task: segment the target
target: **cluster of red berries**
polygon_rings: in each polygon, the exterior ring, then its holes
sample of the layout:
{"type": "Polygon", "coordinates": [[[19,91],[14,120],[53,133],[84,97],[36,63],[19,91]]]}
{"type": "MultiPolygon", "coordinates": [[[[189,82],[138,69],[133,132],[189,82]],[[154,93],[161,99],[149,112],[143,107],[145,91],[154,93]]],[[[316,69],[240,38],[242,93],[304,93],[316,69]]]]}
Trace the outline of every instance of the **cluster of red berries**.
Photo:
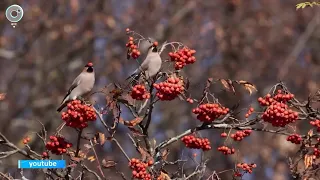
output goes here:
{"type": "Polygon", "coordinates": [[[169,55],[171,59],[171,61],[174,61],[175,63],[175,69],[178,70],[182,69],[182,68],[188,64],[193,64],[196,60],[195,56],[193,55],[197,52],[195,50],[187,48],[183,48],[176,52],[170,52],[169,55]]]}
{"type": "Polygon", "coordinates": [[[153,161],[150,161],[146,163],[141,161],[138,159],[132,158],[129,163],[129,167],[133,170],[132,172],[133,178],[147,180],[151,180],[151,176],[147,171],[147,167],[152,165],[153,163],[153,161]]]}
{"type": "Polygon", "coordinates": [[[244,139],[245,137],[249,136],[252,132],[252,130],[239,130],[241,131],[236,131],[236,133],[232,134],[231,133],[231,138],[232,138],[236,141],[240,141],[244,139]]]}
{"type": "Polygon", "coordinates": [[[214,103],[209,103],[205,104],[202,104],[200,105],[196,108],[191,111],[195,114],[197,114],[197,119],[201,121],[202,122],[210,123],[211,122],[223,115],[226,115],[229,111],[229,109],[222,106],[218,104],[214,103]]]}
{"type": "Polygon", "coordinates": [[[183,81],[179,78],[175,77],[169,77],[165,82],[161,82],[157,84],[153,84],[153,85],[157,90],[156,96],[161,100],[164,101],[169,101],[174,99],[180,94],[184,91],[183,81]]]}
{"type": "Polygon", "coordinates": [[[23,144],[28,144],[30,141],[31,140],[30,137],[25,137],[23,140],[23,144]]]}
{"type": "Polygon", "coordinates": [[[235,149],[234,148],[230,148],[226,146],[220,146],[219,148],[218,146],[218,151],[222,152],[224,155],[230,155],[235,153],[235,149]]]}
{"type": "Polygon", "coordinates": [[[245,115],[245,118],[247,118],[253,113],[254,109],[255,108],[250,107],[248,111],[245,115]]]}
{"type": "Polygon", "coordinates": [[[310,123],[311,125],[316,127],[318,132],[320,132],[320,120],[313,120],[315,121],[310,121],[310,123]]]}
{"type": "Polygon", "coordinates": [[[80,100],[75,100],[67,104],[67,111],[62,113],[62,121],[63,119],[66,123],[66,125],[71,127],[78,128],[86,128],[88,125],[88,121],[95,121],[96,119],[96,115],[94,109],[90,106],[83,104],[82,104],[80,100]]]}
{"type": "Polygon", "coordinates": [[[73,145],[72,144],[68,142],[63,138],[65,137],[50,136],[50,141],[46,143],[46,149],[52,152],[53,154],[60,155],[67,152],[67,148],[69,148],[73,145]]]}
{"type": "Polygon", "coordinates": [[[132,89],[131,94],[130,94],[133,99],[139,100],[148,99],[150,98],[150,94],[147,90],[145,86],[141,84],[142,85],[135,85],[132,89]]]}
{"type": "Polygon", "coordinates": [[[257,165],[253,163],[249,164],[245,163],[239,163],[237,164],[237,168],[238,168],[246,172],[251,174],[252,173],[252,169],[257,167],[257,165]]]}
{"type": "Polygon", "coordinates": [[[293,134],[287,137],[287,141],[291,141],[289,142],[296,144],[300,144],[301,143],[303,139],[302,138],[299,134],[293,134]]]}
{"type": "Polygon", "coordinates": [[[263,106],[269,106],[263,114],[262,117],[263,120],[272,124],[272,126],[277,127],[283,127],[290,123],[294,123],[298,118],[298,113],[288,108],[288,105],[285,103],[287,102],[293,98],[295,96],[292,94],[283,94],[281,90],[278,90],[278,94],[273,97],[269,94],[267,94],[264,98],[260,97],[258,98],[258,102],[263,106]]]}
{"type": "Polygon", "coordinates": [[[316,158],[320,158],[320,147],[319,149],[320,142],[320,138],[317,138],[317,142],[318,141],[315,145],[313,150],[313,154],[315,157],[316,158]]]}
{"type": "Polygon", "coordinates": [[[314,148],[313,153],[313,155],[317,158],[319,158],[320,156],[320,149],[318,148],[314,148]]]}
{"type": "Polygon", "coordinates": [[[141,54],[142,53],[138,50],[138,46],[134,43],[134,38],[130,36],[127,43],[126,42],[126,47],[130,48],[129,49],[130,56],[134,59],[137,59],[141,54]]]}
{"type": "Polygon", "coordinates": [[[207,151],[211,149],[210,143],[208,139],[206,138],[198,138],[193,135],[188,135],[181,138],[181,139],[183,143],[184,143],[186,147],[193,149],[202,149],[203,151],[207,151]]]}
{"type": "Polygon", "coordinates": [[[294,98],[294,94],[288,93],[290,94],[286,94],[281,91],[283,90],[278,90],[276,95],[273,97],[272,98],[271,94],[268,94],[264,97],[266,98],[259,97],[258,99],[258,103],[259,101],[260,105],[264,106],[268,106],[275,102],[281,102],[285,103],[294,98]]]}

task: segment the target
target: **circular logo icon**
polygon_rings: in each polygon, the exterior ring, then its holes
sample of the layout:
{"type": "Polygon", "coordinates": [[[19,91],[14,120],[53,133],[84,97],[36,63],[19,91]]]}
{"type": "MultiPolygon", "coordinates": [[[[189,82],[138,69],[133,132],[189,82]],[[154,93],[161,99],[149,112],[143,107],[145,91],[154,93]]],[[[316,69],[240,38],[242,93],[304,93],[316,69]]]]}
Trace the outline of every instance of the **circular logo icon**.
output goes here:
{"type": "Polygon", "coordinates": [[[22,8],[18,5],[15,5],[17,4],[9,6],[6,10],[6,14],[5,12],[6,17],[10,22],[15,23],[19,22],[22,18],[24,13],[22,8]]]}

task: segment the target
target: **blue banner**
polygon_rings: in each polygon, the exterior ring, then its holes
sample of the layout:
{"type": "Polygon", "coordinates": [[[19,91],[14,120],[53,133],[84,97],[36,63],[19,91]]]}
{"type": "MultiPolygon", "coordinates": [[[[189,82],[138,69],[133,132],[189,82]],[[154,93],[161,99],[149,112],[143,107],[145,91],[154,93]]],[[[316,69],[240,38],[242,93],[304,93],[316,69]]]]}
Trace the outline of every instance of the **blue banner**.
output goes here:
{"type": "Polygon", "coordinates": [[[52,168],[66,168],[66,161],[64,160],[19,160],[18,163],[18,168],[23,169],[35,169],[52,168]]]}

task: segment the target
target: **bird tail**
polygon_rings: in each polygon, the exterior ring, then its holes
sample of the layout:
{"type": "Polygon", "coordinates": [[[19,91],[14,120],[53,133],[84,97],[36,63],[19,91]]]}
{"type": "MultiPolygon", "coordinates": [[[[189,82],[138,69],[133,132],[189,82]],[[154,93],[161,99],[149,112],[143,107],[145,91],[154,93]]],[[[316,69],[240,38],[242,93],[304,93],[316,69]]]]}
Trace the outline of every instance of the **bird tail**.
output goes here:
{"type": "Polygon", "coordinates": [[[63,103],[58,107],[57,112],[61,112],[62,110],[62,108],[63,110],[65,106],[66,108],[66,103],[63,103]]]}
{"type": "Polygon", "coordinates": [[[69,101],[69,96],[68,98],[69,94],[67,94],[61,103],[57,110],[59,112],[63,111],[61,110],[64,109],[67,105],[67,104],[69,101]]]}
{"type": "Polygon", "coordinates": [[[126,87],[126,88],[131,85],[132,86],[136,85],[139,80],[141,76],[141,73],[133,73],[133,74],[129,76],[126,80],[130,80],[129,79],[131,80],[129,81],[127,86],[126,87]]]}

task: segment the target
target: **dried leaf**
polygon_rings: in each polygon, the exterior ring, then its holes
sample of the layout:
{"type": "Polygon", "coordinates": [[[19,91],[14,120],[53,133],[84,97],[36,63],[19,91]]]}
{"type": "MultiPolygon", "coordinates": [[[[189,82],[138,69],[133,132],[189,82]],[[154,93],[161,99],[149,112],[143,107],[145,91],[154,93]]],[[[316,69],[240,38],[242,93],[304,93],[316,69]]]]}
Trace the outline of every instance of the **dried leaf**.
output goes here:
{"type": "Polygon", "coordinates": [[[113,167],[117,164],[115,161],[111,160],[107,160],[103,159],[102,161],[102,165],[104,168],[108,168],[113,167]]]}
{"type": "Polygon", "coordinates": [[[122,95],[122,98],[124,99],[120,99],[119,102],[126,104],[130,106],[133,106],[134,99],[129,95],[127,93],[126,95],[122,95]],[[122,100],[124,101],[126,102],[122,102],[122,100]]]}
{"type": "Polygon", "coordinates": [[[93,143],[96,144],[97,144],[97,137],[95,135],[93,138],[93,143]]]}
{"type": "MultiPolygon", "coordinates": [[[[130,127],[133,127],[140,123],[143,119],[144,118],[138,117],[130,121],[123,121],[123,124],[130,127]]],[[[119,121],[121,124],[120,120],[119,121]]]]}
{"type": "Polygon", "coordinates": [[[308,137],[310,137],[310,139],[313,135],[313,130],[312,129],[308,131],[308,137]]]}
{"type": "Polygon", "coordinates": [[[66,167],[68,167],[72,168],[77,166],[77,163],[73,163],[71,164],[70,164],[66,167]]]}
{"type": "Polygon", "coordinates": [[[240,80],[241,81],[237,81],[237,83],[243,86],[244,86],[244,88],[248,91],[249,91],[250,96],[253,92],[253,91],[257,91],[256,87],[251,83],[246,81],[240,80]]]}
{"type": "Polygon", "coordinates": [[[106,23],[109,27],[113,29],[115,27],[116,23],[115,19],[111,16],[108,16],[106,19],[106,23]]]}
{"type": "Polygon", "coordinates": [[[84,147],[88,150],[92,148],[92,146],[88,144],[84,144],[84,147]]]}
{"type": "Polygon", "coordinates": [[[4,100],[6,96],[6,93],[0,93],[0,101],[4,100]]]}
{"type": "Polygon", "coordinates": [[[312,165],[313,161],[313,155],[305,155],[304,160],[304,164],[306,169],[312,165]]]}
{"type": "Polygon", "coordinates": [[[302,3],[304,4],[300,7],[303,9],[307,6],[307,3],[302,3]]]}
{"type": "Polygon", "coordinates": [[[185,88],[186,90],[189,89],[190,83],[189,79],[187,77],[184,83],[185,84],[185,88]]]}
{"type": "Polygon", "coordinates": [[[207,81],[207,86],[210,86],[211,82],[212,84],[213,78],[208,78],[207,81]]]}
{"type": "Polygon", "coordinates": [[[127,53],[127,60],[130,60],[131,54],[130,50],[128,48],[127,53]]]}
{"type": "Polygon", "coordinates": [[[78,162],[81,162],[79,161],[83,160],[83,158],[71,156],[71,160],[78,162]]]}
{"type": "Polygon", "coordinates": [[[227,90],[234,93],[235,95],[235,88],[234,88],[232,80],[228,79],[219,79],[222,84],[226,90],[227,90]]]}
{"type": "Polygon", "coordinates": [[[170,176],[164,172],[162,170],[158,179],[165,180],[171,180],[170,176]]]}
{"type": "Polygon", "coordinates": [[[95,156],[90,156],[86,159],[89,160],[91,162],[95,161],[95,159],[96,161],[95,156]]]}
{"type": "Polygon", "coordinates": [[[152,160],[153,159],[151,155],[147,152],[147,150],[141,147],[138,147],[138,150],[142,157],[141,156],[142,161],[148,160],[152,160]]]}
{"type": "Polygon", "coordinates": [[[170,152],[170,151],[167,147],[165,150],[161,152],[161,156],[163,160],[166,160],[170,152]]]}
{"type": "Polygon", "coordinates": [[[304,4],[305,3],[298,3],[300,4],[296,4],[296,10],[300,9],[304,4]]]}
{"type": "Polygon", "coordinates": [[[120,116],[118,121],[120,122],[118,123],[125,124],[125,120],[121,117],[120,116]]]}
{"type": "Polygon", "coordinates": [[[105,134],[99,132],[98,135],[99,133],[99,139],[100,145],[104,145],[104,144],[106,141],[105,134]]]}
{"type": "Polygon", "coordinates": [[[116,88],[110,91],[110,92],[112,95],[113,99],[118,99],[119,96],[120,98],[121,94],[122,96],[123,90],[119,88],[116,88]]]}
{"type": "Polygon", "coordinates": [[[155,148],[156,144],[156,139],[153,138],[150,143],[152,148],[155,148]]]}

